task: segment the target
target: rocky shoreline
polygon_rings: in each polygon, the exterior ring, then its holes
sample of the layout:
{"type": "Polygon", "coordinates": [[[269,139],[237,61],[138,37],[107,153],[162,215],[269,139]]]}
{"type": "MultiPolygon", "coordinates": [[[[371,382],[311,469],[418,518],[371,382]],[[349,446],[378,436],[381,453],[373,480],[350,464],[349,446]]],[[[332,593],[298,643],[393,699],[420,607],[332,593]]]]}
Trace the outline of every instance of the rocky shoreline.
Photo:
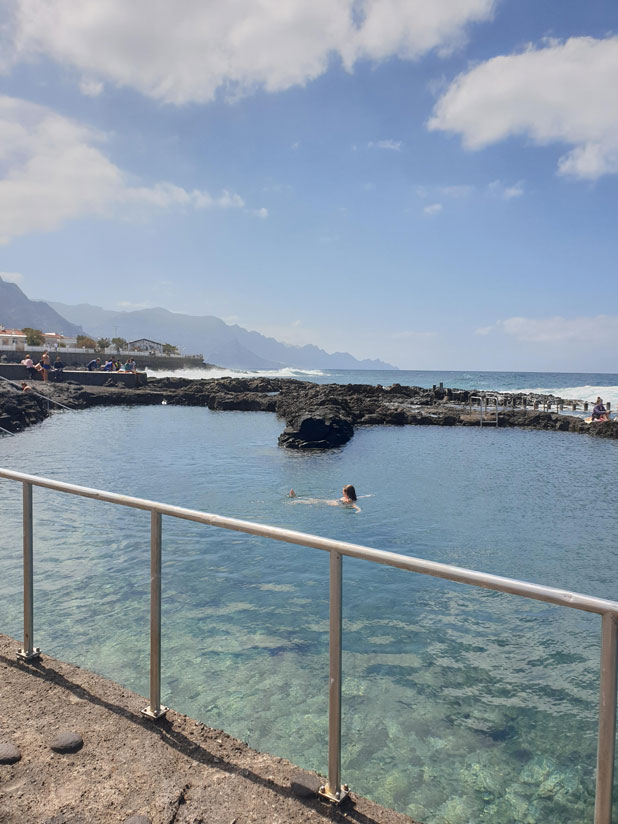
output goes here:
{"type": "MultiPolygon", "coordinates": [[[[54,410],[54,401],[76,410],[98,406],[147,405],[162,404],[206,407],[212,410],[260,411],[274,413],[286,423],[278,441],[282,447],[301,450],[334,448],[344,445],[353,435],[357,427],[383,425],[479,426],[479,411],[469,407],[470,398],[480,393],[474,390],[410,387],[396,384],[388,387],[358,384],[319,384],[286,378],[255,377],[210,379],[166,378],[150,380],[146,386],[129,390],[120,386],[86,387],[72,381],[61,384],[36,384],[32,387],[46,397],[17,392],[6,383],[0,385],[0,427],[11,433],[18,432],[45,419],[54,410]]],[[[532,408],[536,404],[569,405],[569,401],[554,396],[508,394],[505,406],[498,411],[499,429],[513,427],[574,432],[609,438],[618,438],[618,419],[589,425],[580,417],[532,408]]]]}

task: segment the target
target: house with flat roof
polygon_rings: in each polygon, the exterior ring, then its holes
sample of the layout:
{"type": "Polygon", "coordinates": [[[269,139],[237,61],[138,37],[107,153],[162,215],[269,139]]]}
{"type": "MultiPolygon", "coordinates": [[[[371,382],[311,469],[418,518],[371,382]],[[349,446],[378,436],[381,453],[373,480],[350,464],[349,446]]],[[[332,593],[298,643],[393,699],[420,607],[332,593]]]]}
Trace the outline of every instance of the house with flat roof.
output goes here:
{"type": "Polygon", "coordinates": [[[15,346],[15,348],[21,349],[25,348],[26,336],[22,330],[10,329],[6,329],[0,325],[0,345],[5,346],[15,346]]]}

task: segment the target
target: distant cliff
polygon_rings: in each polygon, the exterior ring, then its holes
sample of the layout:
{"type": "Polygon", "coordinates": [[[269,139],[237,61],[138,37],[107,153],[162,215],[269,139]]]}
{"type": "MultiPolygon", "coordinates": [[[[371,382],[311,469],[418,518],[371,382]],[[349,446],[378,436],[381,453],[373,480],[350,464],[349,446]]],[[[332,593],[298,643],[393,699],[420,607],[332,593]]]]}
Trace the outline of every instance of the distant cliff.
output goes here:
{"type": "Polygon", "coordinates": [[[55,302],[49,302],[57,311],[75,323],[79,323],[94,337],[121,337],[130,340],[143,337],[176,345],[188,354],[201,353],[207,362],[238,369],[278,369],[284,367],[304,369],[395,369],[391,365],[379,360],[360,360],[345,352],[329,353],[313,345],[293,346],[236,325],[229,325],[215,316],[196,316],[171,312],[160,307],[129,312],[116,312],[85,304],[73,306],[55,302]]]}
{"type": "Polygon", "coordinates": [[[83,332],[82,327],[71,322],[61,316],[58,312],[45,302],[32,300],[27,297],[16,284],[5,281],[0,278],[0,325],[11,329],[16,328],[31,327],[46,332],[53,332],[70,336],[74,336],[83,332]]]}

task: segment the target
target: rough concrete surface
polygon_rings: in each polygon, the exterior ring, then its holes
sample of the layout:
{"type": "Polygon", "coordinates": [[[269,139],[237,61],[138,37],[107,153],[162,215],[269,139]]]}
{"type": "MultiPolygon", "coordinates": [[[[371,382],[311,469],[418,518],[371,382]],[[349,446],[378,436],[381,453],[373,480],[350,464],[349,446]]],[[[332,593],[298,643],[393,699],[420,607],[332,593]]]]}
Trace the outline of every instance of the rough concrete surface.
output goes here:
{"type": "Polygon", "coordinates": [[[299,784],[317,782],[315,774],[307,774],[307,783],[299,779],[299,768],[282,759],[254,751],[242,742],[174,711],[156,723],[139,715],[148,701],[119,685],[93,673],[45,656],[31,663],[16,660],[15,653],[21,643],[0,634],[0,744],[11,744],[22,752],[20,762],[0,765],[0,824],[124,824],[129,821],[157,824],[248,824],[254,822],[289,824],[332,821],[360,824],[411,824],[411,819],[354,794],[339,809],[312,795],[302,798],[299,784]],[[76,752],[60,754],[49,746],[64,732],[83,737],[83,746],[76,752]]]}

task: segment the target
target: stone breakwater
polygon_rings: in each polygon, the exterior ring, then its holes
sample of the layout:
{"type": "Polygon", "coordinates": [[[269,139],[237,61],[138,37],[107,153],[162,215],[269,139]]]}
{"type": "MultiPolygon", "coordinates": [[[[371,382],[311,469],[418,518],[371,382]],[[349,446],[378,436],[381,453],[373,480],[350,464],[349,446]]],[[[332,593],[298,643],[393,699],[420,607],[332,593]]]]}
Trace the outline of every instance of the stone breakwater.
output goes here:
{"type": "MultiPolygon", "coordinates": [[[[479,426],[479,412],[469,408],[469,401],[479,392],[456,389],[432,389],[395,385],[387,387],[358,384],[318,384],[290,379],[257,377],[209,379],[165,378],[149,381],[147,386],[130,390],[120,387],[84,387],[74,382],[35,387],[50,398],[75,409],[115,405],[146,405],[159,404],[201,406],[220,411],[231,410],[272,412],[283,420],[285,426],[279,438],[279,445],[292,449],[325,449],[342,446],[353,436],[356,427],[382,425],[479,426]]],[[[618,420],[592,424],[586,423],[581,417],[531,409],[534,403],[571,403],[554,396],[527,394],[509,394],[504,408],[498,411],[499,428],[514,427],[576,432],[609,438],[618,438],[618,420]]],[[[0,389],[0,427],[11,432],[17,432],[44,419],[54,407],[47,408],[47,401],[27,393],[18,393],[5,386],[0,389]]]]}

